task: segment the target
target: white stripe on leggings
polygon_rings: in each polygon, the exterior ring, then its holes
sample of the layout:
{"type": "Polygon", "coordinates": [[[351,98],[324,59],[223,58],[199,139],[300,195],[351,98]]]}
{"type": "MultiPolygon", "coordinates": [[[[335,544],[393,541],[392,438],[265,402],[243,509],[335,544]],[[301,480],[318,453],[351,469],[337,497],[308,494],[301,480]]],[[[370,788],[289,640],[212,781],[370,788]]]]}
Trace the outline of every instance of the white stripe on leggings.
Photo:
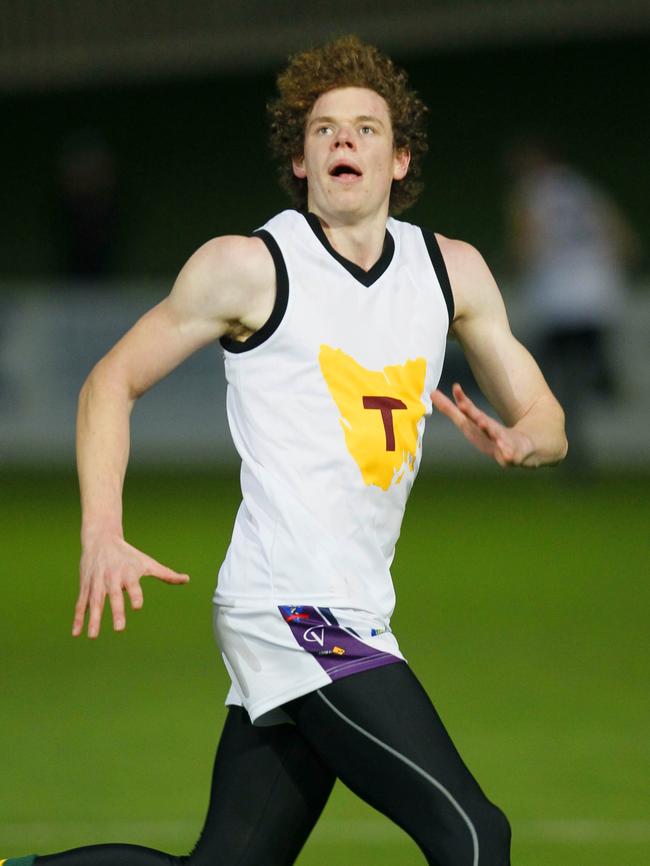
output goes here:
{"type": "Polygon", "coordinates": [[[316,692],[320,697],[342,720],[383,749],[387,751],[423,777],[442,793],[451,803],[458,812],[466,824],[471,835],[473,847],[473,857],[472,866],[479,866],[479,844],[476,830],[470,818],[450,792],[438,781],[408,758],[364,729],[346,716],[326,698],[319,688],[316,692]]]}

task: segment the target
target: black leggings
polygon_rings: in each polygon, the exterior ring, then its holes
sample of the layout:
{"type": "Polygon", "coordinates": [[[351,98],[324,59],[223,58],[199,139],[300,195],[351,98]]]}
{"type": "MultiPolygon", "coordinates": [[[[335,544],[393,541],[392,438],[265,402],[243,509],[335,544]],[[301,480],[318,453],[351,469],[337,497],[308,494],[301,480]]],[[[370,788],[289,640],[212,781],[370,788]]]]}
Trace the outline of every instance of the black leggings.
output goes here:
{"type": "Polygon", "coordinates": [[[396,663],[342,679],[285,705],[295,724],[254,728],[243,709],[230,708],[216,756],[208,814],[200,839],[191,855],[178,857],[133,845],[97,845],[37,858],[36,866],[207,866],[292,866],[323,809],[337,776],[358,795],[403,828],[420,847],[428,863],[437,866],[509,866],[510,830],[504,814],[487,799],[459,756],[426,693],[406,664],[396,663]]]}

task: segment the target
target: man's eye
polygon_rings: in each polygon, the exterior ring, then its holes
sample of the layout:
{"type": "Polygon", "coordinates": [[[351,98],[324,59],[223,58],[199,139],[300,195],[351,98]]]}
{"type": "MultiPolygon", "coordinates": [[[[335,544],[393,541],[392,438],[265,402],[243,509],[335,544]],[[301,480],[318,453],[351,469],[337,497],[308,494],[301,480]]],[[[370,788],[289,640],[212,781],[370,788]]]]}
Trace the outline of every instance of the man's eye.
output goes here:
{"type": "Polygon", "coordinates": [[[364,135],[373,134],[375,130],[374,129],[373,127],[369,126],[363,126],[360,128],[360,132],[364,135]]]}
{"type": "Polygon", "coordinates": [[[322,126],[317,128],[317,134],[320,135],[326,135],[332,132],[332,126],[322,126]]]}

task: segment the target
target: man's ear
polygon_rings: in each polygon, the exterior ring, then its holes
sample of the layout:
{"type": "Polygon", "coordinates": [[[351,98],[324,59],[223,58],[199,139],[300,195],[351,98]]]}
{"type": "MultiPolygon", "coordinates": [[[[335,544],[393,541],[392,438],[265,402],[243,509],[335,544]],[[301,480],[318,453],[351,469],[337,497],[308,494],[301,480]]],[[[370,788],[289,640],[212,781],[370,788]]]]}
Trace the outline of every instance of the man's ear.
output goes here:
{"type": "Polygon", "coordinates": [[[300,179],[306,178],[306,171],[304,163],[304,155],[299,157],[294,157],[292,160],[292,164],[293,172],[296,177],[300,179]]]}
{"type": "Polygon", "coordinates": [[[403,148],[394,152],[394,170],[393,179],[398,181],[403,179],[407,174],[410,163],[411,156],[409,148],[403,148]]]}

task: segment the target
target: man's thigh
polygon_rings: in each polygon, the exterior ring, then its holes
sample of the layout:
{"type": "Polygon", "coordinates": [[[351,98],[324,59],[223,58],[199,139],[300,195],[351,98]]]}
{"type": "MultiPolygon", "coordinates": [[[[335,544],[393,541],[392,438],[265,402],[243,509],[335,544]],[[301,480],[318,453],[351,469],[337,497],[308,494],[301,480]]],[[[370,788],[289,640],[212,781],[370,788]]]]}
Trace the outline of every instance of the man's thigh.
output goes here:
{"type": "Polygon", "coordinates": [[[288,704],[286,708],[300,730],[329,767],[356,793],[407,831],[421,847],[429,862],[445,866],[472,866],[477,863],[480,849],[482,866],[505,866],[509,861],[509,828],[505,817],[487,798],[461,758],[424,689],[404,662],[360,673],[340,680],[288,704]]]}
{"type": "Polygon", "coordinates": [[[209,810],[201,837],[189,861],[192,866],[211,866],[218,862],[237,862],[238,866],[289,866],[293,863],[322,811],[335,781],[335,776],[326,766],[294,725],[285,724],[268,727],[252,726],[244,709],[234,707],[229,710],[215,759],[209,810]]]}

